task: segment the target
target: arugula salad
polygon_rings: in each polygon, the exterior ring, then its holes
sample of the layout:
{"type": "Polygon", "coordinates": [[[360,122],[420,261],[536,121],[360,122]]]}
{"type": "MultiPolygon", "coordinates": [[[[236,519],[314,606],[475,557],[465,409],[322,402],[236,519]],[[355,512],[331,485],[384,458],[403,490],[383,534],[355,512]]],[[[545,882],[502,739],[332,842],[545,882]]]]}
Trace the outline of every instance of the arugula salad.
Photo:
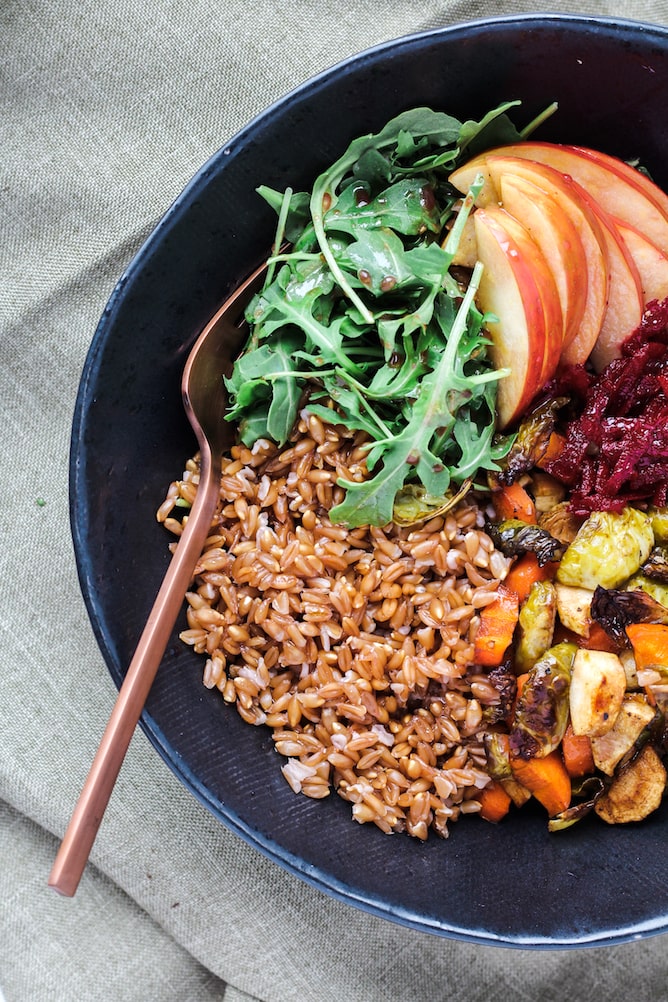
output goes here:
{"type": "Polygon", "coordinates": [[[465,200],[447,181],[454,167],[483,148],[522,140],[504,104],[477,122],[460,122],[446,114],[425,108],[408,111],[392,119],[379,133],[354,140],[342,156],[315,181],[311,193],[258,189],[278,214],[278,229],[265,285],[246,313],[253,332],[226,383],[230,401],[228,419],[237,422],[243,443],[269,438],[280,445],[287,441],[305,394],[310,412],[335,421],[369,436],[367,464],[372,475],[363,483],[345,483],[345,500],[330,512],[332,520],[352,527],[412,518],[414,512],[439,510],[482,472],[496,470],[513,437],[496,433],[495,410],[497,383],[505,375],[490,364],[483,316],[474,303],[480,272],[475,267],[463,285],[451,268],[477,189],[475,182],[465,200]]]}

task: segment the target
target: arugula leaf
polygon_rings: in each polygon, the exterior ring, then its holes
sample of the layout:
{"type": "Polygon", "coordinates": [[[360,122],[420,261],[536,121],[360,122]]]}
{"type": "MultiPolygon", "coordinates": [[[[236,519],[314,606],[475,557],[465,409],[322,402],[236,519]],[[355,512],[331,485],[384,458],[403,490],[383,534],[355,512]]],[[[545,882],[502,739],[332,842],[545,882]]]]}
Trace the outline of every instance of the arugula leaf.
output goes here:
{"type": "Polygon", "coordinates": [[[361,232],[358,239],[348,246],[346,253],[348,259],[356,269],[358,277],[372,292],[378,295],[412,279],[414,274],[409,265],[404,261],[405,255],[404,246],[400,238],[392,229],[383,228],[379,230],[361,232]]]}
{"type": "Polygon", "coordinates": [[[370,197],[370,185],[352,185],[346,188],[333,208],[325,214],[324,223],[326,231],[336,230],[355,234],[360,228],[373,229],[388,227],[401,234],[416,235],[427,231],[439,234],[441,227],[438,207],[427,179],[419,176],[415,178],[407,178],[388,186],[375,198],[370,197]]]}

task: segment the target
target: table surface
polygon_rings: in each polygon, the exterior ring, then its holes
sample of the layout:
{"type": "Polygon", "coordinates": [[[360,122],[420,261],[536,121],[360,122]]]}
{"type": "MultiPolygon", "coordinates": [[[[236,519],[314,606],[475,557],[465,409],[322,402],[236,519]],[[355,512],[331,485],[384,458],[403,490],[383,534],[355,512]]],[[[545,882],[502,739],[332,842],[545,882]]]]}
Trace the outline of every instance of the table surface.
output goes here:
{"type": "MultiPolygon", "coordinates": [[[[0,700],[0,988],[6,1000],[176,1000],[374,1002],[386,999],[584,999],[595,991],[610,1001],[663,999],[668,968],[666,936],[595,950],[528,952],[446,941],[391,924],[323,895],[277,867],[216,822],[178,782],[139,731],[133,741],[79,891],[72,900],[59,898],[45,887],[48,872],[113,702],[114,689],[91,632],[77,582],[68,521],[68,453],[72,413],[81,370],[93,332],[117,277],[196,170],[252,117],[300,82],[356,52],[397,36],[492,14],[535,11],[531,2],[378,2],[341,0],[335,11],[301,0],[289,4],[164,0],[151,5],[100,0],[91,9],[62,1],[7,0],[0,10],[2,156],[0,160],[0,395],[5,421],[0,563],[7,588],[0,642],[3,688],[0,700]]],[[[668,2],[628,1],[624,16],[668,25],[668,2]]],[[[617,4],[550,3],[550,11],[619,15],[617,4]]]]}

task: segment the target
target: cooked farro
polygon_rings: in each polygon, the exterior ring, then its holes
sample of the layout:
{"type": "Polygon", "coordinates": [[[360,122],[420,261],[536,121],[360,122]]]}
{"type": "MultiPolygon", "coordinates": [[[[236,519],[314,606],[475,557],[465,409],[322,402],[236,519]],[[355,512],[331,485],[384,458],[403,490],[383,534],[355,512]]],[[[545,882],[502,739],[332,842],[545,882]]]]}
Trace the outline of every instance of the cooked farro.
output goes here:
{"type": "MultiPolygon", "coordinates": [[[[303,411],[293,444],[281,450],[263,439],[250,448],[237,444],[223,461],[219,504],[188,597],[188,627],[180,638],[205,657],[204,686],[217,689],[249,724],[270,726],[277,751],[288,760],[281,770],[293,791],[320,799],[334,790],[351,803],[354,820],[373,823],[386,833],[402,831],[423,840],[431,829],[445,838],[450,821],[479,810],[478,793],[488,782],[482,739],[485,707],[499,700],[493,684],[472,665],[472,640],[479,610],[492,600],[508,565],[484,531],[484,515],[473,500],[463,500],[453,511],[416,526],[348,529],[330,522],[327,511],[343,496],[336,479],[364,479],[364,441],[303,411]]],[[[178,505],[191,505],[200,475],[196,457],[188,462],[182,479],[170,486],[157,518],[177,536],[182,529],[178,505]]]]}

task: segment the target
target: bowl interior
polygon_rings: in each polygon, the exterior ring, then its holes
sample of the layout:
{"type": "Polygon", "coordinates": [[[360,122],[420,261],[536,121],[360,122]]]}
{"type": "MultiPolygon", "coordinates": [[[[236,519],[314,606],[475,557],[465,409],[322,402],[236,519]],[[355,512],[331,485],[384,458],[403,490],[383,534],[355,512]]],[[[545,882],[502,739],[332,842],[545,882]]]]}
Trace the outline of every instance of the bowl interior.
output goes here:
{"type": "MultiPolygon", "coordinates": [[[[556,100],[560,109],[540,132],[540,138],[588,145],[647,165],[658,183],[668,188],[668,119],[665,113],[665,80],[668,73],[668,32],[660,28],[555,15],[474,22],[389,43],[322,74],[271,108],[219,151],[186,188],[118,283],[94,337],[80,387],[72,435],[71,478],[72,525],[81,584],[96,635],[115,682],[120,683],[169,560],[166,534],[154,517],[167,486],[196,447],[180,403],[180,375],[191,343],[230,289],[262,259],[273,238],[274,216],[254,191],[257,186],[308,188],[320,169],[332,162],[354,136],[376,130],[400,110],[425,104],[464,118],[479,116],[504,99],[522,99],[522,123],[556,100]]],[[[214,814],[280,864],[343,900],[420,929],[469,940],[519,946],[565,946],[607,943],[668,929],[666,807],[641,826],[614,829],[588,821],[558,836],[549,836],[542,812],[527,810],[496,827],[471,818],[453,826],[448,841],[387,837],[374,828],[352,823],[349,805],[333,796],[322,802],[295,796],[285,783],[269,732],[249,727],[201,682],[202,660],[177,640],[185,619],[175,629],[141,722],[146,733],[177,775],[214,814]]]]}

